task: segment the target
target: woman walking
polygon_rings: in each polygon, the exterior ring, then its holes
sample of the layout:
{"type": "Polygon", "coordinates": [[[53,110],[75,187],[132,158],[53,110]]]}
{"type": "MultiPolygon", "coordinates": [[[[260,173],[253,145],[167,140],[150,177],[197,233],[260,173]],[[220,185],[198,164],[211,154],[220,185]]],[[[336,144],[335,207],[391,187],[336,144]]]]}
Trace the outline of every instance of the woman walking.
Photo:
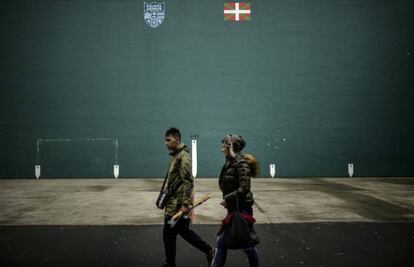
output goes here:
{"type": "MultiPolygon", "coordinates": [[[[239,213],[249,214],[252,219],[253,211],[252,206],[254,202],[252,193],[250,189],[250,179],[258,174],[259,169],[257,160],[251,155],[241,153],[247,142],[240,136],[236,135],[227,135],[221,142],[222,147],[221,149],[225,157],[225,163],[221,171],[219,179],[219,187],[223,194],[223,199],[220,204],[226,208],[229,216],[238,208],[239,213]]],[[[215,260],[215,267],[221,267],[225,265],[228,247],[227,249],[228,227],[231,225],[225,223],[225,219],[217,237],[217,248],[215,260]]],[[[248,258],[251,267],[259,267],[259,259],[256,246],[244,248],[244,251],[248,258]]]]}

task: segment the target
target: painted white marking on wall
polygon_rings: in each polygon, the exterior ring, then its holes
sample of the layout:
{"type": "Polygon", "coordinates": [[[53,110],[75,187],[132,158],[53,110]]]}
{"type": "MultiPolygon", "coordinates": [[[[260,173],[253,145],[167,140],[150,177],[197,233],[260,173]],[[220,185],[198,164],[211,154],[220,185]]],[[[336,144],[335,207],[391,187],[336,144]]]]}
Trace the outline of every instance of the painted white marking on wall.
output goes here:
{"type": "Polygon", "coordinates": [[[349,163],[348,166],[348,171],[349,177],[353,177],[354,171],[354,167],[353,163],[349,163]]]}
{"type": "Polygon", "coordinates": [[[35,175],[38,180],[42,172],[41,171],[40,164],[41,158],[40,147],[42,143],[55,142],[62,142],[83,141],[109,141],[114,143],[114,156],[115,160],[114,167],[114,174],[115,178],[117,178],[119,174],[118,152],[118,150],[119,144],[118,139],[112,138],[72,138],[50,139],[44,139],[40,138],[36,140],[36,156],[35,175]],[[115,169],[115,165],[116,167],[117,165],[116,170],[115,169]]]}
{"type": "Polygon", "coordinates": [[[192,174],[194,178],[196,177],[197,173],[197,140],[193,139],[195,140],[192,140],[192,174]]]}
{"type": "Polygon", "coordinates": [[[270,174],[273,179],[276,173],[276,171],[275,164],[270,164],[270,174]]]}
{"type": "Polygon", "coordinates": [[[114,165],[114,175],[115,179],[117,179],[119,175],[119,165],[114,165]]]}
{"type": "Polygon", "coordinates": [[[36,179],[40,179],[39,178],[41,174],[41,166],[39,165],[35,165],[35,175],[36,179]]]}

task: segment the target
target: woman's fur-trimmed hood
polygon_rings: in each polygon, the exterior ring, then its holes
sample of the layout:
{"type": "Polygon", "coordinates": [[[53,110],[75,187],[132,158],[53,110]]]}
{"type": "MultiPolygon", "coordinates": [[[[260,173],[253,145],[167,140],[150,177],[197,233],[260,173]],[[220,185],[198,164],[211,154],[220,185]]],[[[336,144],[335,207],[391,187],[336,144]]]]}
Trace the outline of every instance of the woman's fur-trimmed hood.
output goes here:
{"type": "Polygon", "coordinates": [[[250,167],[250,176],[252,177],[256,177],[259,175],[260,171],[260,166],[258,160],[251,154],[245,153],[243,156],[245,160],[250,167]]]}

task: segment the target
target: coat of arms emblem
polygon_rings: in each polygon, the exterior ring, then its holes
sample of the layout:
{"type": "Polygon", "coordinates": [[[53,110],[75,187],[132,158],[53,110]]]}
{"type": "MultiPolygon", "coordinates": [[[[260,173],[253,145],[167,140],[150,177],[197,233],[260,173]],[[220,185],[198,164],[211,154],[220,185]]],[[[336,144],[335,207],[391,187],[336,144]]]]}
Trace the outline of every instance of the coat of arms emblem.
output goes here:
{"type": "Polygon", "coordinates": [[[155,28],[159,26],[163,21],[165,16],[165,2],[161,3],[151,2],[153,3],[148,3],[144,2],[144,19],[148,26],[155,28]]]}

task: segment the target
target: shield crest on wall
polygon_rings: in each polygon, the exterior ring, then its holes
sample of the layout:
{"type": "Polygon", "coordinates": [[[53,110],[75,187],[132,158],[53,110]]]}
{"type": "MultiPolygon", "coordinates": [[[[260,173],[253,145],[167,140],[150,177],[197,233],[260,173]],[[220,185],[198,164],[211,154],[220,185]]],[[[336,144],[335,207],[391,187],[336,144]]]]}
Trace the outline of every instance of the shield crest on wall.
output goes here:
{"type": "Polygon", "coordinates": [[[165,16],[165,2],[161,3],[151,2],[153,3],[148,3],[144,2],[144,19],[148,26],[155,28],[159,26],[163,21],[165,16]]]}

